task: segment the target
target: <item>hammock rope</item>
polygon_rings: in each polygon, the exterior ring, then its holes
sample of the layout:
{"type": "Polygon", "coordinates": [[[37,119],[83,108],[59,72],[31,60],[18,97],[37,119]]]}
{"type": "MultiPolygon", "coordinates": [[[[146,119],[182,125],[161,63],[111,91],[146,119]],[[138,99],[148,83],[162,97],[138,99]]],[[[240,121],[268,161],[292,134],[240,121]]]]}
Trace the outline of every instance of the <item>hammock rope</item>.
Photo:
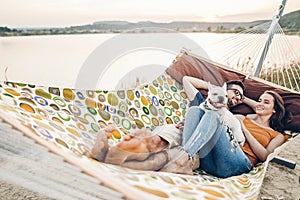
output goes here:
{"type": "Polygon", "coordinates": [[[291,44],[280,25],[278,18],[274,17],[274,19],[250,28],[223,40],[208,45],[204,48],[215,62],[225,65],[230,68],[241,71],[253,76],[259,71],[258,77],[265,80],[285,87],[296,91],[300,91],[299,83],[300,81],[300,61],[291,44]],[[261,70],[257,69],[263,60],[261,70]]]}

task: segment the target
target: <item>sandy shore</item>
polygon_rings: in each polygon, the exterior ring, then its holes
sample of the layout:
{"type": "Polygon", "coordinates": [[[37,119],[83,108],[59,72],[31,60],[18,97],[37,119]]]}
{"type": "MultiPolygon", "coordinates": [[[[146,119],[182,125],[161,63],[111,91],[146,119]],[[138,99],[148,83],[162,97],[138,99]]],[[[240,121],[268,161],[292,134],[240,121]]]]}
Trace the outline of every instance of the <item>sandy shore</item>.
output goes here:
{"type": "Polygon", "coordinates": [[[0,199],[7,200],[22,200],[24,199],[29,200],[27,199],[34,200],[51,200],[51,198],[49,198],[40,194],[33,192],[21,187],[15,186],[17,185],[10,184],[6,182],[0,180],[0,199]]]}
{"type": "Polygon", "coordinates": [[[292,161],[296,161],[296,165],[295,169],[291,169],[282,165],[276,163],[270,162],[268,166],[266,175],[261,189],[261,193],[258,199],[265,200],[299,200],[300,198],[300,136],[295,137],[293,140],[282,152],[280,152],[279,156],[292,161]]]}

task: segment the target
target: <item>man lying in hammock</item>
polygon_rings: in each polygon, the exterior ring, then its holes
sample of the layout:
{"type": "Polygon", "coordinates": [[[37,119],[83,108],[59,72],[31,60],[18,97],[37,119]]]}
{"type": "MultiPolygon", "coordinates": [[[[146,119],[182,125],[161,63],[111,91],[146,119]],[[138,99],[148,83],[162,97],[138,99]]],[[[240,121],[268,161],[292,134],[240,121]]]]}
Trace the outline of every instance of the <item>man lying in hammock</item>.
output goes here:
{"type": "MultiPolygon", "coordinates": [[[[280,96],[276,93],[269,91],[261,95],[259,102],[256,106],[256,114],[250,115],[245,118],[244,116],[239,116],[245,136],[247,141],[243,147],[235,146],[228,138],[228,132],[224,125],[220,123],[215,112],[207,112],[195,118],[188,117],[191,109],[188,110],[185,125],[193,132],[183,130],[183,136],[188,141],[181,144],[181,132],[173,125],[167,125],[160,131],[154,132],[150,132],[145,129],[138,130],[124,137],[123,141],[112,147],[108,146],[108,139],[116,127],[109,126],[98,134],[96,142],[91,152],[91,156],[99,161],[131,168],[135,169],[148,170],[163,171],[186,174],[192,174],[194,169],[199,167],[198,158],[190,159],[198,152],[200,156],[201,168],[214,175],[222,177],[226,177],[247,172],[259,161],[265,161],[269,153],[284,142],[283,136],[276,131],[281,131],[281,119],[284,115],[284,111],[283,102],[280,96]]],[[[200,87],[205,88],[206,82],[192,78],[184,78],[184,85],[189,99],[195,98],[191,101],[197,105],[202,102],[203,96],[199,92],[195,92],[193,88],[200,87]]],[[[232,106],[242,103],[243,91],[243,87],[236,82],[228,87],[228,96],[232,106]]]]}
{"type": "MultiPolygon", "coordinates": [[[[108,143],[108,139],[116,128],[115,126],[110,126],[103,130],[101,130],[97,137],[96,142],[91,152],[90,156],[102,162],[119,165],[130,168],[148,170],[171,170],[170,167],[166,168],[162,168],[179,151],[178,148],[171,148],[181,145],[182,141],[182,132],[178,129],[182,129],[182,123],[178,123],[177,128],[173,125],[166,125],[155,132],[152,133],[146,129],[138,130],[124,137],[123,141],[112,147],[109,147],[108,143]]],[[[208,89],[208,83],[202,80],[195,78],[186,76],[183,80],[183,85],[188,97],[191,101],[191,106],[198,106],[204,99],[201,94],[196,88],[208,89]]],[[[229,108],[241,103],[243,98],[244,86],[242,82],[238,81],[231,81],[227,83],[227,87],[231,88],[235,88],[235,90],[228,90],[229,108]]],[[[188,157],[184,157],[186,158],[176,159],[176,165],[173,165],[173,172],[178,173],[187,173],[190,169],[192,164],[187,165],[188,157]]],[[[193,164],[193,169],[198,168],[198,160],[196,157],[193,164]]]]}

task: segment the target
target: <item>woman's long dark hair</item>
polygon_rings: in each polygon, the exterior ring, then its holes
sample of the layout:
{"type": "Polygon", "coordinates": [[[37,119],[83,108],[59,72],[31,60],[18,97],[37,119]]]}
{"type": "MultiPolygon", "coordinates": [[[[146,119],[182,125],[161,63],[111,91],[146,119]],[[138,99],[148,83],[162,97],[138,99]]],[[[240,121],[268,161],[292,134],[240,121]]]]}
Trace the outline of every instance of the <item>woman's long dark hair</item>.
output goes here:
{"type": "Polygon", "coordinates": [[[265,91],[264,93],[272,95],[274,99],[274,107],[275,113],[271,116],[270,121],[270,127],[275,130],[279,132],[283,132],[284,130],[284,125],[285,111],[284,102],[282,98],[277,92],[268,90],[269,91],[265,91]]]}

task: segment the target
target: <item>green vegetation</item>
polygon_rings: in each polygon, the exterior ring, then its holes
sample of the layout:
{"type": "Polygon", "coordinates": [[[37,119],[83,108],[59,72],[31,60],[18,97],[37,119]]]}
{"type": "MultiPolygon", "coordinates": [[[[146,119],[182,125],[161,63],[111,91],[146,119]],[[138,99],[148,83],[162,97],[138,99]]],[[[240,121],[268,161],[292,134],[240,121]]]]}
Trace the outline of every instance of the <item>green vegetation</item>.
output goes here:
{"type": "Polygon", "coordinates": [[[292,12],[285,15],[281,18],[279,22],[281,26],[285,33],[300,35],[300,10],[298,11],[292,12]]]}
{"type": "MultiPolygon", "coordinates": [[[[261,21],[232,23],[230,22],[221,23],[217,22],[213,23],[205,22],[181,22],[159,23],[148,21],[132,23],[125,21],[102,21],[91,24],[79,26],[74,26],[62,28],[47,28],[33,29],[29,28],[25,29],[11,29],[7,27],[0,27],[0,36],[16,36],[39,35],[75,34],[112,33],[118,33],[125,32],[138,33],[155,32],[159,29],[153,29],[152,27],[160,28],[160,32],[164,31],[165,32],[171,31],[174,32],[202,32],[225,33],[238,33],[242,31],[262,23],[267,22],[267,20],[259,20],[261,21]]],[[[282,16],[279,22],[282,28],[286,34],[291,34],[300,35],[300,10],[298,11],[292,12],[282,16]]]]}
{"type": "Polygon", "coordinates": [[[16,29],[11,29],[7,27],[0,27],[0,36],[4,36],[17,35],[19,34],[19,31],[16,29]]]}
{"type": "Polygon", "coordinates": [[[260,73],[260,78],[261,78],[268,81],[297,91],[297,84],[299,84],[300,82],[299,75],[300,77],[300,63],[296,63],[294,62],[287,66],[283,66],[280,68],[278,68],[275,64],[273,68],[269,68],[269,71],[262,71],[261,75],[260,73]]]}

